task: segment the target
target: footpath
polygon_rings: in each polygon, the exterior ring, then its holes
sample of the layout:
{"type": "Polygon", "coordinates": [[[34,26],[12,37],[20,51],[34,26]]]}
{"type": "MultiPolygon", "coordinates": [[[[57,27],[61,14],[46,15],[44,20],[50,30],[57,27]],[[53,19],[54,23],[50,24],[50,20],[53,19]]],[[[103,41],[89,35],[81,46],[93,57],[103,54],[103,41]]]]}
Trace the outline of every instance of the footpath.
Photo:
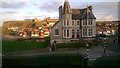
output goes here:
{"type": "MultiPolygon", "coordinates": [[[[78,51],[75,49],[70,50],[66,50],[58,49],[52,52],[49,51],[49,48],[47,49],[48,51],[38,52],[40,51],[32,52],[31,53],[29,52],[30,53],[25,52],[18,52],[4,55],[2,56],[9,56],[7,57],[12,56],[37,56],[42,55],[55,54],[78,54],[76,53],[86,55],[87,53],[87,49],[80,48],[78,51]]],[[[105,54],[104,51],[104,50],[102,46],[97,46],[95,47],[89,48],[89,53],[88,51],[89,55],[89,59],[92,60],[97,60],[95,59],[106,55],[108,56],[113,55],[117,55],[118,53],[108,50],[107,49],[105,54]]]]}

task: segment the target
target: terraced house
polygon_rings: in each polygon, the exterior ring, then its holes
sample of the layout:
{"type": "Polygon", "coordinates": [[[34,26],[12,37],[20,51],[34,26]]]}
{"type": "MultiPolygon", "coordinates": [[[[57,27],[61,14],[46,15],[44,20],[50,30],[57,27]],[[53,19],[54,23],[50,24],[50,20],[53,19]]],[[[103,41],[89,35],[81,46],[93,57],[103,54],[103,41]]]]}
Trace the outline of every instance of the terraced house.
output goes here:
{"type": "Polygon", "coordinates": [[[96,33],[96,21],[95,23],[96,18],[93,13],[92,10],[92,6],[87,6],[86,8],[82,9],[73,9],[71,8],[69,3],[68,0],[65,0],[64,5],[59,7],[59,21],[56,22],[51,28],[51,43],[55,41],[59,43],[69,42],[74,41],[76,41],[82,38],[88,38],[95,37],[96,33]]]}

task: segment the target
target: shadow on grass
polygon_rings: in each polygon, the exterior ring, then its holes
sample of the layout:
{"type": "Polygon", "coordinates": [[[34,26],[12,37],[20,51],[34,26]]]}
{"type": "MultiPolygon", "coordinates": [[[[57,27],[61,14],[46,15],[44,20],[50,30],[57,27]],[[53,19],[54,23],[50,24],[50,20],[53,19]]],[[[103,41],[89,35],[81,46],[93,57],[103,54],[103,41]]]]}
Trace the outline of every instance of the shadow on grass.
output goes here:
{"type": "Polygon", "coordinates": [[[55,54],[53,55],[44,55],[40,56],[26,57],[3,57],[2,64],[3,64],[3,68],[6,67],[39,67],[41,68],[46,67],[44,68],[48,67],[46,68],[51,67],[56,67],[54,68],[62,67],[60,68],[66,67],[70,67],[68,68],[75,67],[82,67],[82,56],[78,54],[55,54]]]}

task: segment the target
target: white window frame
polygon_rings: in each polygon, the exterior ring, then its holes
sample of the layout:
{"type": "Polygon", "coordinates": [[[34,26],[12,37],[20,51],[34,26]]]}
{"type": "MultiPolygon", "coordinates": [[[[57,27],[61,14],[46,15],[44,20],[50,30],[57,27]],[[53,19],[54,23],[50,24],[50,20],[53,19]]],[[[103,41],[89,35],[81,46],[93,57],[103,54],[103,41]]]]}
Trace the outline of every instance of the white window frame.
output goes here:
{"type": "Polygon", "coordinates": [[[92,36],[93,34],[93,29],[88,29],[88,36],[92,36]]]}
{"type": "Polygon", "coordinates": [[[63,29],[63,36],[65,39],[66,35],[66,31],[67,30],[63,29]]]}
{"type": "Polygon", "coordinates": [[[73,19],[72,21],[72,25],[75,25],[75,21],[73,19]]]}
{"type": "Polygon", "coordinates": [[[81,25],[80,24],[80,22],[78,19],[76,22],[76,25],[81,25]],[[78,23],[79,23],[79,24],[78,24],[78,23]]]}
{"type": "Polygon", "coordinates": [[[87,33],[88,35],[87,30],[88,29],[82,29],[82,35],[83,37],[87,37],[87,33]],[[85,30],[87,31],[84,31],[85,30]],[[85,35],[85,33],[86,33],[86,34],[85,35]]]}
{"type": "Polygon", "coordinates": [[[67,38],[70,37],[70,32],[68,28],[66,31],[66,36],[67,38]]]}
{"type": "Polygon", "coordinates": [[[83,26],[87,26],[87,19],[83,19],[83,26]]]}
{"type": "Polygon", "coordinates": [[[63,38],[70,38],[70,29],[63,29],[63,38]],[[69,36],[67,36],[67,30],[68,30],[69,36]],[[65,31],[65,34],[64,34],[65,31]],[[66,34],[66,35],[65,35],[66,34]]]}
{"type": "Polygon", "coordinates": [[[66,26],[66,20],[63,20],[63,26],[66,26]]]}
{"type": "Polygon", "coordinates": [[[76,30],[72,29],[72,35],[76,36],[75,35],[75,31],[76,30]]]}
{"type": "Polygon", "coordinates": [[[66,25],[69,26],[69,19],[66,19],[66,25]]]}
{"type": "Polygon", "coordinates": [[[93,20],[92,19],[88,19],[88,24],[89,26],[93,25],[93,20]]]}

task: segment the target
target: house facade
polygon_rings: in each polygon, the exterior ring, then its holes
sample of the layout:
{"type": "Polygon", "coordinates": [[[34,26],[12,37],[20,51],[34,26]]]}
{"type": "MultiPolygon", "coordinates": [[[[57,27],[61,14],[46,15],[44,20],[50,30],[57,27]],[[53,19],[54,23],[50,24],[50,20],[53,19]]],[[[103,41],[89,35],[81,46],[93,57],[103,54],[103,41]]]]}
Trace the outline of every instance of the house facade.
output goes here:
{"type": "Polygon", "coordinates": [[[51,28],[51,34],[50,32],[51,39],[51,43],[55,41],[59,43],[69,42],[74,41],[76,41],[82,38],[86,38],[95,37],[96,31],[96,23],[95,21],[96,19],[92,11],[92,6],[87,6],[86,8],[82,9],[73,9],[71,8],[69,3],[68,0],[65,0],[64,5],[59,7],[59,21],[56,22],[51,28]]]}

